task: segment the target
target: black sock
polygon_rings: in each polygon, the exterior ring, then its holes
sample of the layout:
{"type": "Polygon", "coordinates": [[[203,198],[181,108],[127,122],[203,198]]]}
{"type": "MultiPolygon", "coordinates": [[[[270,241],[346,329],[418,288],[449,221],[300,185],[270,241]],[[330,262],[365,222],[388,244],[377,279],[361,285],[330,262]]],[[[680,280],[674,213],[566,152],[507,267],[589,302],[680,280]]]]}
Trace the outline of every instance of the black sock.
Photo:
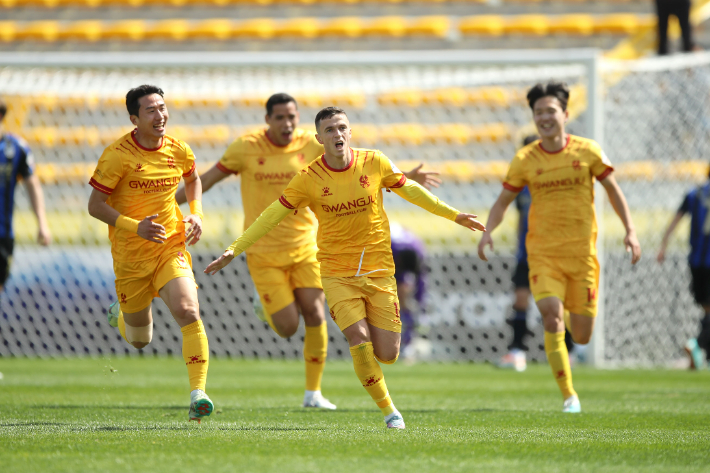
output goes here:
{"type": "Polygon", "coordinates": [[[513,319],[508,322],[511,324],[513,331],[513,339],[508,348],[511,349],[517,349],[527,351],[528,347],[524,343],[524,338],[530,333],[527,327],[526,318],[527,313],[525,310],[521,310],[514,308],[515,313],[513,319]]]}
{"type": "Polygon", "coordinates": [[[700,331],[697,337],[697,342],[699,347],[705,350],[706,354],[706,359],[710,360],[710,313],[706,313],[704,317],[700,322],[700,331]]]}

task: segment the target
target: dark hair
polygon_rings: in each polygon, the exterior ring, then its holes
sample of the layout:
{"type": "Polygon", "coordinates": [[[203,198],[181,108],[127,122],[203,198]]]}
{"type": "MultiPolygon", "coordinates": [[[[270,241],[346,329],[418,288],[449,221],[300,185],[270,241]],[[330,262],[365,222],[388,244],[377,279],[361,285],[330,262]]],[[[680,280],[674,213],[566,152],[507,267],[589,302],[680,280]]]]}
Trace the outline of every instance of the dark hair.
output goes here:
{"type": "Polygon", "coordinates": [[[7,106],[5,102],[1,99],[0,100],[0,121],[3,120],[7,112],[7,106]]]}
{"type": "Polygon", "coordinates": [[[329,106],[331,107],[326,107],[319,111],[315,118],[315,126],[318,131],[318,127],[321,121],[325,119],[332,118],[333,116],[341,114],[347,116],[346,112],[342,109],[337,107],[329,106]]]}
{"type": "Polygon", "coordinates": [[[126,96],[126,105],[129,115],[139,116],[140,105],[139,101],[142,97],[153,94],[157,94],[164,98],[164,91],[160,88],[156,86],[144,84],[130,90],[129,91],[126,96]]]}
{"type": "Polygon", "coordinates": [[[526,146],[530,144],[539,139],[539,136],[533,134],[526,136],[523,140],[523,146],[526,146]]]}
{"type": "Polygon", "coordinates": [[[292,102],[297,106],[296,100],[291,96],[285,93],[277,93],[268,98],[266,105],[266,111],[268,116],[272,116],[274,106],[281,104],[286,104],[292,102]]]}
{"type": "Polygon", "coordinates": [[[570,93],[569,88],[565,82],[557,82],[551,81],[546,84],[538,83],[529,90],[527,94],[527,98],[530,108],[534,110],[534,104],[541,98],[548,96],[554,97],[558,99],[564,112],[567,108],[570,93]]]}

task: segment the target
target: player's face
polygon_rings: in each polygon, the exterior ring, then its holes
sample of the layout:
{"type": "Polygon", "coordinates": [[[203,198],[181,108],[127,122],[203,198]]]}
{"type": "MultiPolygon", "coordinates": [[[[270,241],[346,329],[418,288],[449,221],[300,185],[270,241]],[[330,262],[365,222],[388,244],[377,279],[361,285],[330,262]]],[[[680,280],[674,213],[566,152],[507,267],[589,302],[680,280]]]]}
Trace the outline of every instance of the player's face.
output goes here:
{"type": "Polygon", "coordinates": [[[289,103],[275,105],[272,110],[272,114],[265,117],[266,122],[269,126],[270,136],[277,144],[283,146],[289,144],[293,139],[295,129],[298,125],[299,121],[299,114],[295,102],[287,102],[289,103]]]}
{"type": "Polygon", "coordinates": [[[341,158],[346,156],[350,149],[351,131],[348,118],[344,115],[340,114],[327,119],[322,120],[319,124],[318,134],[316,135],[317,139],[324,147],[327,154],[334,157],[341,158]]]}
{"type": "Polygon", "coordinates": [[[539,135],[543,138],[553,138],[564,133],[564,127],[568,117],[568,111],[564,110],[559,100],[555,97],[550,96],[546,96],[537,100],[534,105],[533,110],[534,119],[539,135]]]}
{"type": "Polygon", "coordinates": [[[131,120],[138,130],[139,134],[146,137],[152,137],[158,139],[165,135],[166,126],[169,116],[167,108],[163,99],[159,94],[152,94],[141,97],[139,100],[140,107],[138,116],[132,115],[131,120]]]}

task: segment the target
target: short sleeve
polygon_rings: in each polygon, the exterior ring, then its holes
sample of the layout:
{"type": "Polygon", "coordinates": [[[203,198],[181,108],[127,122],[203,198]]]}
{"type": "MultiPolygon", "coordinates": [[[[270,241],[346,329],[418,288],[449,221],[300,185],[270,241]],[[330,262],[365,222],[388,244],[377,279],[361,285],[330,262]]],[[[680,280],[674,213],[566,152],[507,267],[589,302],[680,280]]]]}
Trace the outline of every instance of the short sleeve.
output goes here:
{"type": "Polygon", "coordinates": [[[510,163],[506,176],[503,183],[503,187],[508,190],[514,192],[519,193],[528,183],[525,176],[522,161],[519,155],[516,155],[510,163]]]}
{"type": "Polygon", "coordinates": [[[380,161],[381,183],[381,188],[399,188],[403,186],[407,180],[406,176],[398,169],[396,165],[392,163],[390,159],[380,152],[377,152],[377,156],[380,161]]]}
{"type": "Polygon", "coordinates": [[[305,171],[301,171],[292,179],[278,201],[287,208],[292,209],[304,208],[310,205],[310,200],[303,176],[305,171]]]}
{"type": "Polygon", "coordinates": [[[123,176],[123,167],[120,155],[108,147],[102,155],[89,182],[90,186],[110,196],[113,191],[123,176]]]}
{"type": "Polygon", "coordinates": [[[591,161],[589,164],[591,173],[600,181],[607,177],[613,170],[613,167],[610,161],[604,152],[598,144],[594,143],[591,147],[590,150],[592,154],[591,161]]]}
{"type": "Polygon", "coordinates": [[[219,170],[225,173],[237,174],[243,170],[243,165],[246,148],[246,143],[243,138],[239,138],[230,145],[216,165],[219,170]]]}
{"type": "Polygon", "coordinates": [[[185,143],[183,143],[185,146],[185,151],[186,155],[185,160],[183,167],[183,177],[188,177],[193,174],[196,168],[195,156],[190,146],[185,143]]]}
{"type": "Polygon", "coordinates": [[[35,163],[33,154],[26,142],[24,140],[18,139],[17,144],[20,151],[20,155],[18,163],[18,174],[24,179],[28,178],[35,173],[34,172],[35,163]]]}
{"type": "Polygon", "coordinates": [[[694,193],[690,191],[685,197],[679,209],[678,208],[678,213],[685,214],[689,213],[691,210],[694,193]]]}

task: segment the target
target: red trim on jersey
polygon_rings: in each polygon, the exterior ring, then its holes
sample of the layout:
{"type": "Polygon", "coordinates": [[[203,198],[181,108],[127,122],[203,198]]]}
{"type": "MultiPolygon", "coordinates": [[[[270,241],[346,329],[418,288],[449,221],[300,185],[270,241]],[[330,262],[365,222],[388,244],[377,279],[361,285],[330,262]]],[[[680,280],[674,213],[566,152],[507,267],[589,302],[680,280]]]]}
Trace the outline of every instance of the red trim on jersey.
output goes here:
{"type": "Polygon", "coordinates": [[[151,152],[160,150],[164,143],[164,137],[161,137],[161,143],[157,148],[151,149],[143,147],[136,139],[135,136],[137,129],[134,129],[131,133],[131,137],[133,141],[138,148],[142,150],[151,152]]]}
{"type": "Polygon", "coordinates": [[[319,166],[328,177],[332,179],[332,176],[329,175],[327,171],[320,162],[316,161],[315,163],[319,166]]]}
{"type": "Polygon", "coordinates": [[[111,195],[114,189],[108,188],[109,187],[103,185],[98,182],[93,178],[91,178],[89,182],[89,184],[97,190],[108,195],[111,195]]]}
{"type": "Polygon", "coordinates": [[[354,162],[354,153],[352,149],[350,149],[350,160],[348,164],[345,168],[341,169],[335,169],[329,166],[326,160],[325,159],[324,155],[322,155],[321,160],[322,162],[328,170],[335,172],[343,172],[349,169],[353,166],[354,162]]]}
{"type": "Polygon", "coordinates": [[[513,186],[506,182],[503,182],[503,187],[508,190],[514,192],[519,192],[523,190],[524,186],[520,187],[517,187],[513,186]]]}
{"type": "Polygon", "coordinates": [[[184,177],[188,177],[193,174],[196,169],[196,164],[193,160],[193,164],[191,168],[188,172],[183,174],[182,176],[184,177]]]}
{"type": "Polygon", "coordinates": [[[400,188],[406,183],[407,179],[405,175],[402,175],[401,179],[395,184],[389,187],[392,188],[400,188]]]}
{"type": "Polygon", "coordinates": [[[264,134],[269,143],[276,147],[283,148],[289,145],[291,143],[288,143],[284,145],[280,145],[274,142],[271,138],[268,133],[268,129],[266,130],[264,130],[264,134]]]}
{"type": "Polygon", "coordinates": [[[285,196],[282,195],[279,199],[279,202],[284,206],[289,209],[295,209],[295,207],[286,200],[285,196]]]}
{"type": "Polygon", "coordinates": [[[542,140],[540,140],[539,145],[539,146],[542,150],[543,151],[548,154],[557,154],[563,151],[569,144],[571,139],[571,135],[567,133],[567,140],[565,144],[560,150],[552,152],[550,151],[545,150],[545,149],[542,145],[542,140]]]}
{"type": "Polygon", "coordinates": [[[233,171],[228,168],[219,162],[218,163],[217,161],[216,166],[220,171],[224,173],[234,174],[236,175],[240,173],[237,171],[233,171]]]}
{"type": "Polygon", "coordinates": [[[613,167],[608,167],[603,173],[596,177],[598,181],[601,181],[610,175],[613,171],[614,170],[613,167]]]}

